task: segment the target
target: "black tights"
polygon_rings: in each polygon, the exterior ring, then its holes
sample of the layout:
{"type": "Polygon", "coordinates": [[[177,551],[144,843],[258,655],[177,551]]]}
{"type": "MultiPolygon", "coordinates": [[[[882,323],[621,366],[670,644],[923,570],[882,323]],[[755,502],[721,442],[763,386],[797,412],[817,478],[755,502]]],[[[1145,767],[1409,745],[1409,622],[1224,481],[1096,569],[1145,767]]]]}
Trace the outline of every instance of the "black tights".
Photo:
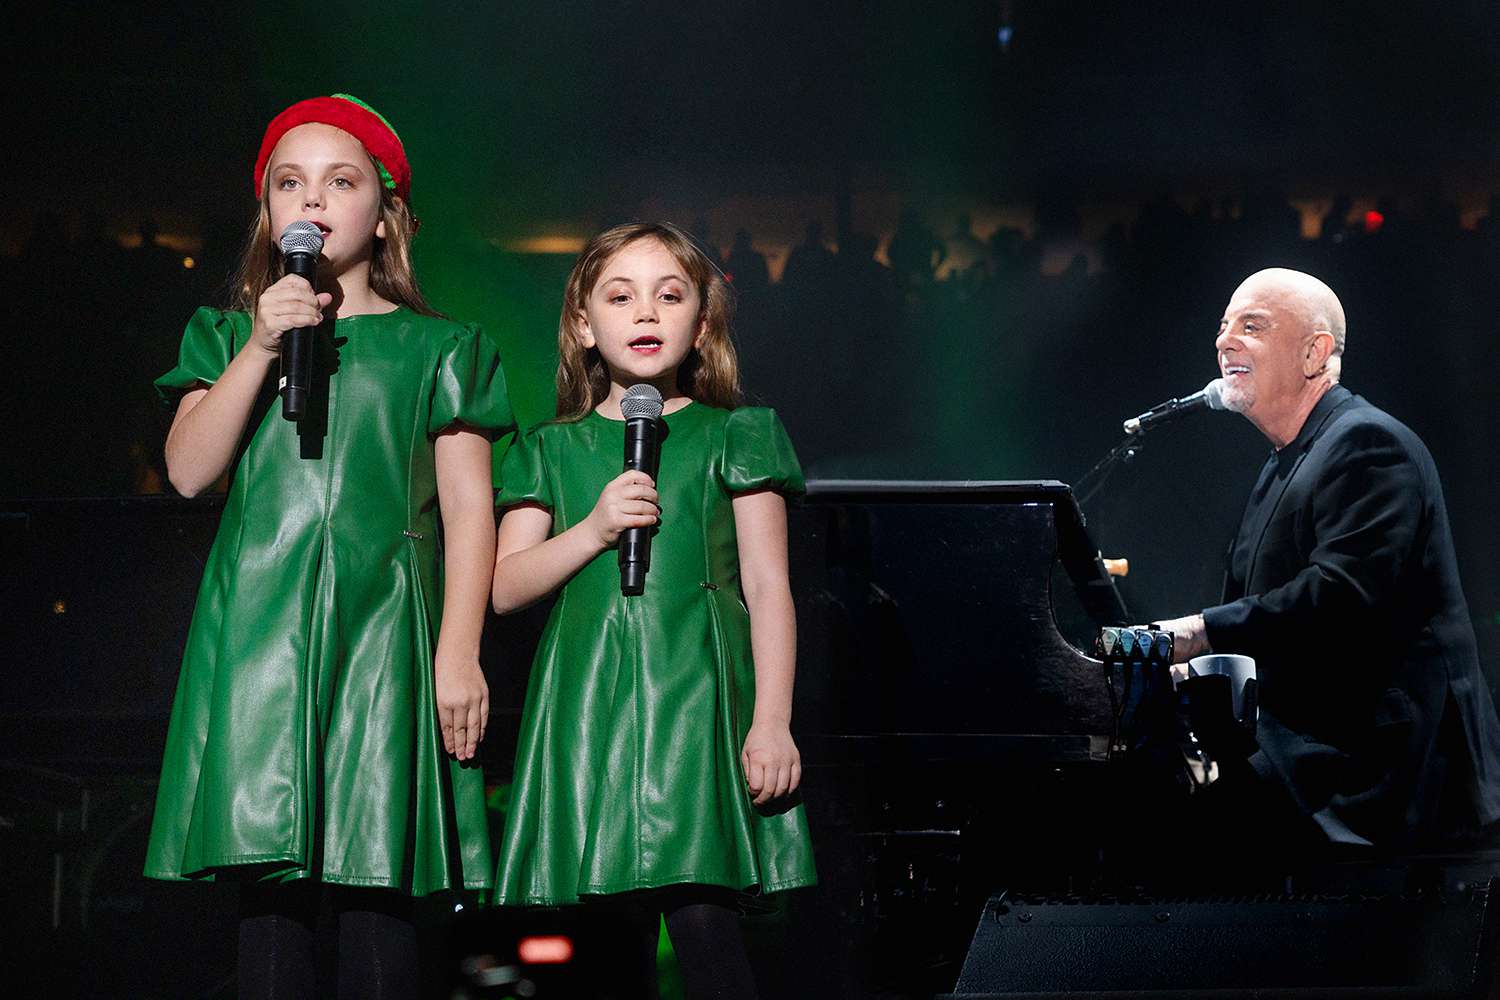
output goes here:
{"type": "MultiPolygon", "coordinates": [[[[318,985],[316,944],[321,885],[248,883],[242,885],[238,947],[238,984],[240,1000],[290,1000],[321,995],[318,985]]],[[[410,998],[419,993],[419,958],[411,900],[383,890],[329,887],[329,897],[338,925],[337,995],[342,998],[410,998]]]]}
{"type": "Polygon", "coordinates": [[[744,943],[738,911],[720,903],[699,901],[664,908],[664,917],[688,997],[694,1000],[754,1000],[757,994],[744,943]]]}
{"type": "Polygon", "coordinates": [[[757,993],[743,938],[739,912],[729,894],[694,887],[651,893],[627,901],[618,899],[592,905],[619,910],[623,921],[636,930],[639,940],[640,980],[654,985],[659,920],[664,917],[688,1000],[756,1000],[757,993]]]}

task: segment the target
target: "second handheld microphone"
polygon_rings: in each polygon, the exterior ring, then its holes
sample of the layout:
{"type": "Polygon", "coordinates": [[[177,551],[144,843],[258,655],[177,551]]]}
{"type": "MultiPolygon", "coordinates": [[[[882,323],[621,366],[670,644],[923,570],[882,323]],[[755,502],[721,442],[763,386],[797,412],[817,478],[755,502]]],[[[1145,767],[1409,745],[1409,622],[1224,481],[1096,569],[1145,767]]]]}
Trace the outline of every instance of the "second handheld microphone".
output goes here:
{"type": "MultiPolygon", "coordinates": [[[[663,409],[663,398],[655,387],[647,383],[639,383],[628,388],[621,402],[621,410],[625,420],[624,457],[624,471],[641,471],[655,479],[658,471],[660,452],[660,419],[663,409]]],[[[645,578],[649,568],[652,527],[632,527],[624,530],[619,537],[618,554],[621,578],[621,594],[628,596],[639,596],[644,592],[645,578]]]]}

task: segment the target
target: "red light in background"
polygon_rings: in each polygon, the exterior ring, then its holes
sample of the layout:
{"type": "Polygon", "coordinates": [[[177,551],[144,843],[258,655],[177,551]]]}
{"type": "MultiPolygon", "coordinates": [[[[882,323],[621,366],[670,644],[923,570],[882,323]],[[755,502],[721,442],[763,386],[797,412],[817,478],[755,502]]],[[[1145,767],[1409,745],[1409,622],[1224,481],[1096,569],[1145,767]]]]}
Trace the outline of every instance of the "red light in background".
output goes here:
{"type": "Polygon", "coordinates": [[[518,956],[523,963],[532,964],[562,964],[570,961],[573,956],[573,943],[569,937],[560,935],[552,936],[536,936],[523,938],[517,946],[518,956]]]}
{"type": "Polygon", "coordinates": [[[1364,231],[1368,234],[1372,234],[1378,232],[1384,224],[1385,218],[1383,214],[1378,211],[1372,209],[1365,212],[1363,218],[1363,225],[1364,231]]]}

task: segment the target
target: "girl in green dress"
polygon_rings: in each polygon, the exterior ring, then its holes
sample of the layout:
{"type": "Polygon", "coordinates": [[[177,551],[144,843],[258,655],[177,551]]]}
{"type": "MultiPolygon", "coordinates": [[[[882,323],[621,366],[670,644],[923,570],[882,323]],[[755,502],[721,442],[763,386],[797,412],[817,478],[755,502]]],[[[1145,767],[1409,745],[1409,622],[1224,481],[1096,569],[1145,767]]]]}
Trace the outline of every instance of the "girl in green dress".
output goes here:
{"type": "Polygon", "coordinates": [[[687,236],[668,224],[638,224],[613,228],[588,243],[568,280],[559,332],[558,418],[521,434],[501,465],[500,530],[492,598],[498,613],[511,612],[560,591],[532,668],[496,880],[497,901],[521,906],[611,900],[663,912],[690,994],[706,996],[754,996],[736,911],[746,896],[808,885],[816,881],[803,809],[795,796],[802,774],[790,728],[796,624],[788,582],[785,497],[803,490],[801,471],[784,430],[772,410],[739,406],[737,362],[728,333],[731,294],[721,274],[687,236]],[[636,383],[651,383],[665,399],[658,476],[620,472],[624,438],[620,399],[636,383]],[[650,569],[642,596],[623,597],[613,547],[627,527],[654,526],[650,569]]]}
{"type": "Polygon", "coordinates": [[[189,497],[230,476],[224,514],[205,568],[173,707],[144,873],[163,880],[232,878],[240,883],[239,996],[315,996],[314,922],[323,882],[339,915],[339,995],[409,997],[419,990],[411,897],[441,890],[488,888],[492,873],[482,777],[473,757],[489,711],[478,651],[495,541],[490,469],[490,440],[513,425],[496,351],[477,329],[442,319],[423,300],[410,266],[409,168],[399,139],[384,118],[353,98],[340,95],[293,104],[268,127],[253,177],[260,211],[242,266],[234,309],[200,309],[186,329],[177,366],[156,382],[177,410],[164,448],[171,483],[189,497]],[[283,419],[276,398],[278,353],[286,330],[315,325],[314,404],[299,424],[283,419]],[[316,290],[297,275],[283,275],[274,237],[298,219],[316,224],[324,238],[316,290]]]}

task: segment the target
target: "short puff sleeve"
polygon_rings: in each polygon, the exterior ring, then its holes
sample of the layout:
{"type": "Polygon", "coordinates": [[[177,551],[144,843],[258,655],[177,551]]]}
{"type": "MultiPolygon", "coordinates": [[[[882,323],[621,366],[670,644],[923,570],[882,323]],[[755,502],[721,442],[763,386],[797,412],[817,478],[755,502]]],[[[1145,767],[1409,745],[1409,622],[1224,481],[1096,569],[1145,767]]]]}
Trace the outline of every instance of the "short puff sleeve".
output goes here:
{"type": "Polygon", "coordinates": [[[539,427],[534,426],[517,435],[505,454],[500,467],[500,482],[496,500],[496,508],[504,509],[521,504],[532,503],[551,508],[553,503],[539,427]]]}
{"type": "Polygon", "coordinates": [[[180,347],[177,365],[154,381],[154,385],[164,406],[175,406],[185,392],[216,383],[241,345],[248,339],[251,318],[245,313],[202,307],[195,312],[186,327],[180,347]]]}
{"type": "Polygon", "coordinates": [[[440,348],[435,375],[427,430],[430,435],[438,434],[455,424],[461,424],[493,441],[514,429],[515,425],[499,353],[493,344],[477,327],[466,325],[440,348]]]}
{"type": "Polygon", "coordinates": [[[731,412],[726,422],[724,452],[721,468],[721,479],[726,490],[732,493],[771,489],[791,497],[805,493],[804,477],[789,436],[775,412],[764,407],[740,407],[731,412]]]}

